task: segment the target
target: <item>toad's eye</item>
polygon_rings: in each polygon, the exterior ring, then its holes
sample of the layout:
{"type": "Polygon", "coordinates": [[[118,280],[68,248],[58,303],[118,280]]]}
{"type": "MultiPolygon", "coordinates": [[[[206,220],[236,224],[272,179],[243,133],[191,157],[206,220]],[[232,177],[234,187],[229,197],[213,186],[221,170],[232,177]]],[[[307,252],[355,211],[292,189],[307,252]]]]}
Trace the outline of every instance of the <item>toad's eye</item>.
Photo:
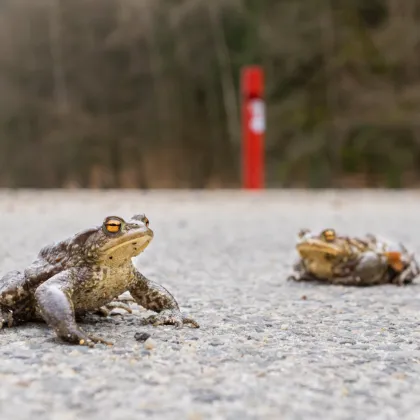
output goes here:
{"type": "Polygon", "coordinates": [[[107,221],[106,220],[105,226],[106,230],[111,233],[116,233],[120,231],[122,226],[122,225],[121,221],[112,219],[111,219],[107,221]]]}
{"type": "Polygon", "coordinates": [[[336,232],[332,229],[328,229],[322,232],[322,236],[327,242],[331,242],[335,240],[336,238],[336,232]]]}
{"type": "Polygon", "coordinates": [[[144,222],[147,228],[149,225],[149,219],[146,217],[144,217],[144,222]]]}

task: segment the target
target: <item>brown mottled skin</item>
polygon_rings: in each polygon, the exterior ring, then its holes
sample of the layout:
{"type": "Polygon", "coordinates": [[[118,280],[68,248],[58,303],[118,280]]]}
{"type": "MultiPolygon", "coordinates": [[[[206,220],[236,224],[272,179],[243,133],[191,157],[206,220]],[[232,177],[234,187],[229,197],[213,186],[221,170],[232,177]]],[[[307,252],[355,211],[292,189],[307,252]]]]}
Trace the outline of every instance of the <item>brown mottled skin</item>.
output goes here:
{"type": "Polygon", "coordinates": [[[53,329],[60,338],[68,342],[91,346],[96,342],[110,343],[101,338],[87,335],[76,323],[75,317],[91,311],[101,311],[105,313],[114,307],[121,307],[129,311],[129,307],[115,298],[128,290],[137,303],[147,309],[159,313],[148,318],[143,322],[155,325],[172,324],[179,328],[184,324],[200,327],[195,321],[182,315],[174,297],[163,287],[149,280],[138,271],[132,263],[132,258],[140,254],[148,245],[154,236],[147,218],[143,215],[134,215],[128,223],[118,217],[107,217],[101,226],[83,231],[66,240],[43,248],[34,262],[23,271],[12,271],[0,279],[0,326],[11,326],[18,323],[41,318],[53,329]]]}
{"type": "Polygon", "coordinates": [[[301,230],[296,247],[299,254],[299,260],[294,266],[295,273],[288,279],[296,281],[322,281],[332,284],[359,286],[368,286],[389,283],[400,285],[411,283],[420,272],[419,267],[415,259],[402,244],[396,243],[382,238],[378,238],[372,235],[368,235],[363,239],[337,235],[333,229],[327,229],[319,234],[312,233],[308,230],[301,230]]]}

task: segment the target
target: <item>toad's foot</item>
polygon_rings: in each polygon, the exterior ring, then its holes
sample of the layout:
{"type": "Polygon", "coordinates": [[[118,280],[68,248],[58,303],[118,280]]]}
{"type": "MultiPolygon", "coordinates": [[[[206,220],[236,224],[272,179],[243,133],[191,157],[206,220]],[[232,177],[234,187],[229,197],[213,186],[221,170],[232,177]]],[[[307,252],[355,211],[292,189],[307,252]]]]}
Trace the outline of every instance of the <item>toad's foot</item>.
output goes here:
{"type": "Polygon", "coordinates": [[[66,337],[62,336],[62,340],[72,344],[76,344],[84,346],[93,347],[96,343],[100,343],[111,346],[113,345],[113,343],[100,337],[93,335],[87,334],[79,328],[71,333],[66,337]]]}
{"type": "Polygon", "coordinates": [[[296,282],[303,281],[302,278],[302,276],[290,275],[287,277],[287,281],[294,281],[296,282]]]}
{"type": "Polygon", "coordinates": [[[113,301],[126,303],[129,302],[135,303],[135,299],[132,296],[123,294],[114,299],[113,301]]]}
{"type": "Polygon", "coordinates": [[[302,282],[307,282],[319,280],[317,278],[308,274],[300,273],[298,274],[292,274],[287,277],[287,281],[302,282]]]}
{"type": "Polygon", "coordinates": [[[115,300],[106,305],[105,305],[98,309],[97,314],[100,315],[105,316],[105,317],[109,316],[112,311],[112,310],[117,308],[122,309],[131,314],[132,310],[128,304],[118,300],[115,300]]]}
{"type": "Polygon", "coordinates": [[[178,310],[167,309],[160,312],[159,314],[150,316],[142,321],[142,325],[152,324],[153,326],[166,325],[174,325],[178,329],[184,327],[182,326],[188,324],[195,328],[199,328],[199,324],[194,320],[192,318],[186,317],[178,310]]]}

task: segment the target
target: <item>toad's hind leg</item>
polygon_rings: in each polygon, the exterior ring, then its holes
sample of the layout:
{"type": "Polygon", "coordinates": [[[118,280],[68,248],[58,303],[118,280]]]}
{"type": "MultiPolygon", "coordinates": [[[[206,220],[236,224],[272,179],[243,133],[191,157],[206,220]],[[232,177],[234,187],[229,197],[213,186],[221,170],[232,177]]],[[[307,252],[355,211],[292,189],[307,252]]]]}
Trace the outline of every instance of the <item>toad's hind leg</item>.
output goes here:
{"type": "Polygon", "coordinates": [[[10,327],[18,322],[22,322],[28,320],[33,316],[35,309],[34,301],[27,285],[27,282],[23,273],[19,271],[11,271],[3,276],[0,280],[0,328],[6,326],[10,327]]]}
{"type": "Polygon", "coordinates": [[[14,324],[13,316],[13,312],[3,308],[0,308],[0,329],[4,328],[2,327],[7,327],[11,328],[14,324]]]}
{"type": "Polygon", "coordinates": [[[420,274],[420,269],[417,262],[414,257],[415,256],[411,256],[408,266],[401,272],[396,275],[394,279],[393,277],[392,283],[396,284],[400,286],[407,284],[412,283],[415,278],[420,274]]]}
{"type": "Polygon", "coordinates": [[[42,316],[46,322],[56,333],[62,340],[72,343],[91,346],[98,342],[106,344],[113,344],[101,338],[86,334],[77,324],[75,318],[75,311],[72,299],[73,291],[79,279],[79,275],[86,278],[87,273],[81,273],[76,270],[67,270],[57,274],[39,286],[35,292],[35,297],[42,316]]]}
{"type": "Polygon", "coordinates": [[[343,265],[337,269],[340,273],[335,276],[330,282],[337,285],[352,286],[369,286],[381,284],[388,282],[387,268],[388,266],[387,258],[383,255],[378,254],[371,251],[369,251],[362,254],[355,266],[351,263],[343,265]]]}
{"type": "Polygon", "coordinates": [[[29,293],[26,289],[25,284],[25,278],[23,273],[19,271],[11,271],[3,276],[0,280],[0,305],[5,306],[12,308],[22,300],[28,297],[29,293]]]}

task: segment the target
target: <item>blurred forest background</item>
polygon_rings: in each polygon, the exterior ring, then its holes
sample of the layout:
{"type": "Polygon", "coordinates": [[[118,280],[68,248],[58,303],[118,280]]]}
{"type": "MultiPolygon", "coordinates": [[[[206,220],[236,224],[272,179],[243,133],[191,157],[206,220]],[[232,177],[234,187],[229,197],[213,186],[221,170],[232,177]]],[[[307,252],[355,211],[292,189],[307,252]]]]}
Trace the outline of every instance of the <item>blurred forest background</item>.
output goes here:
{"type": "Polygon", "coordinates": [[[266,77],[267,126],[266,151],[268,187],[412,187],[420,184],[420,1],[414,0],[0,0],[0,187],[184,188],[240,187],[240,103],[239,80],[241,66],[251,64],[262,64],[266,77]]]}

